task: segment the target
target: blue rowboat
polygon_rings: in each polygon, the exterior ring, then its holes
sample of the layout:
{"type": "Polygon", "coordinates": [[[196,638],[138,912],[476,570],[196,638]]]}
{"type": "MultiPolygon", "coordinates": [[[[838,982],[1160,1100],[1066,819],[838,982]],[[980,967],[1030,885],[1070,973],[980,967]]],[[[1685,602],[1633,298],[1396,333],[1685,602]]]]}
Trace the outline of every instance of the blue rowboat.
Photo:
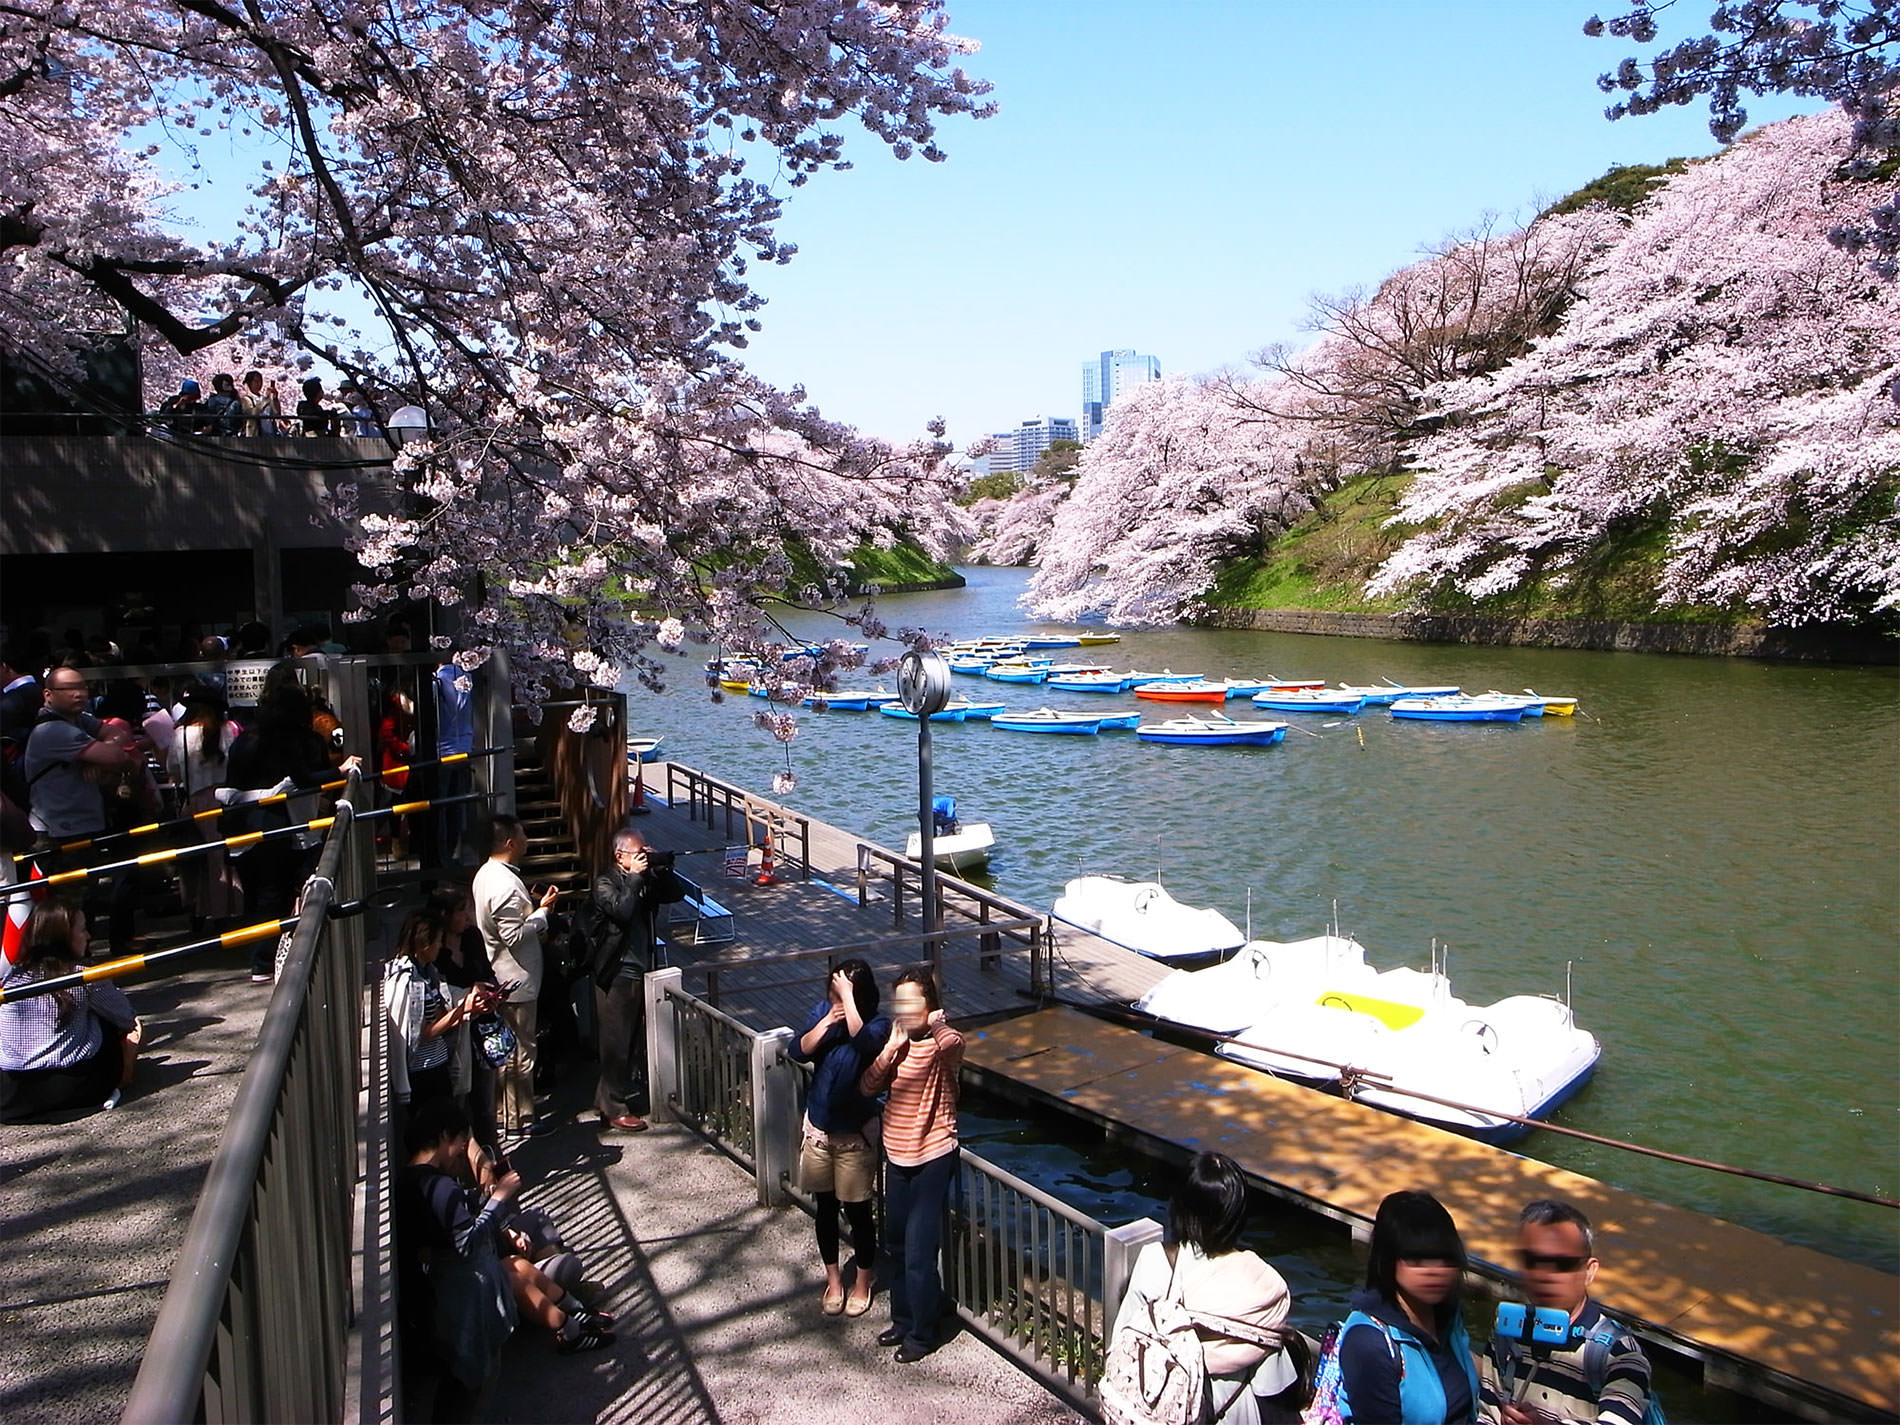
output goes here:
{"type": "Polygon", "coordinates": [[[1136,730],[1139,741],[1178,745],[1229,746],[1266,746],[1283,741],[1288,724],[1271,721],[1237,721],[1216,713],[1205,718],[1190,716],[1169,719],[1160,723],[1140,725],[1136,730]]]}
{"type": "MultiPolygon", "coordinates": [[[[882,715],[904,720],[916,721],[918,716],[896,702],[883,704],[878,710],[882,715]]],[[[947,707],[941,711],[931,714],[929,720],[933,722],[965,722],[966,714],[964,709],[947,707]]]]}
{"type": "Polygon", "coordinates": [[[1273,685],[1270,680],[1234,678],[1230,677],[1222,680],[1227,689],[1227,697],[1231,699],[1236,697],[1249,696],[1270,690],[1273,685]]]}
{"type": "Polygon", "coordinates": [[[1142,714],[1137,711],[1128,713],[1108,715],[1100,718],[1100,726],[1103,731],[1116,730],[1133,730],[1139,727],[1142,714]]]}
{"type": "Polygon", "coordinates": [[[1022,640],[1024,648],[1032,650],[1076,647],[1081,645],[1081,638],[1074,636],[1047,636],[1045,637],[1030,637],[1022,640]]]}
{"type": "Polygon", "coordinates": [[[1546,699],[1533,694],[1521,695],[1510,695],[1504,694],[1492,689],[1486,696],[1496,699],[1523,704],[1525,717],[1544,717],[1546,708],[1546,699]]]}
{"type": "Polygon", "coordinates": [[[1460,695],[1434,698],[1402,698],[1390,705],[1390,714],[1395,719],[1471,722],[1520,722],[1526,712],[1520,700],[1460,695]]]}
{"type": "Polygon", "coordinates": [[[999,714],[992,718],[992,726],[1009,731],[1040,733],[1093,735],[1101,731],[1102,719],[1084,714],[1044,708],[1033,712],[1016,714],[999,714]]]}
{"type": "Polygon", "coordinates": [[[988,720],[1006,712],[1005,704],[998,703],[979,703],[965,698],[953,699],[946,707],[946,711],[954,710],[962,712],[967,720],[988,720]]]}
{"type": "Polygon", "coordinates": [[[1111,673],[1094,674],[1075,674],[1051,676],[1047,681],[1047,686],[1053,689],[1080,692],[1115,693],[1126,691],[1132,684],[1122,675],[1111,673]]]}
{"type": "Polygon", "coordinates": [[[984,676],[993,681],[1020,684],[1041,684],[1049,677],[1047,665],[1040,666],[1027,663],[998,663],[984,670],[984,676]]]}
{"type": "Polygon", "coordinates": [[[1385,684],[1400,697],[1427,698],[1432,697],[1457,697],[1463,695],[1460,687],[1453,685],[1402,685],[1393,683],[1388,679],[1385,684]]]}
{"type": "Polygon", "coordinates": [[[1197,683],[1202,681],[1200,674],[1176,674],[1169,670],[1164,670],[1159,673],[1147,673],[1132,671],[1125,675],[1130,687],[1146,684],[1174,682],[1190,682],[1197,683]]]}
{"type": "Polygon", "coordinates": [[[1254,695],[1251,700],[1257,706],[1277,711],[1297,711],[1353,714],[1360,711],[1364,705],[1364,698],[1356,694],[1335,694],[1322,691],[1269,691],[1254,695]]]}
{"type": "Polygon", "coordinates": [[[898,695],[880,690],[870,692],[846,690],[827,694],[814,694],[803,699],[802,706],[812,709],[822,703],[826,709],[838,711],[866,711],[898,700],[898,695]]]}
{"type": "Polygon", "coordinates": [[[946,660],[951,671],[958,674],[981,675],[997,660],[987,656],[972,656],[952,657],[946,660]]]}

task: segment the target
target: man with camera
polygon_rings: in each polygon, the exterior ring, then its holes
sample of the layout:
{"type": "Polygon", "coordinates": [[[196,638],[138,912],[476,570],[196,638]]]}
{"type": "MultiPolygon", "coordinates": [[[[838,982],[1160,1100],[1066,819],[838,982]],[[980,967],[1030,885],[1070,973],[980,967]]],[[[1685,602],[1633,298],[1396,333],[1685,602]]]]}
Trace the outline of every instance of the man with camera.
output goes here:
{"type": "Polygon", "coordinates": [[[622,828],[613,839],[611,864],[594,880],[591,895],[592,923],[590,969],[595,983],[600,1071],[594,1101],[595,1114],[606,1129],[639,1133],[649,1126],[643,1114],[649,1110],[646,1067],[643,976],[655,966],[655,916],[660,903],[681,898],[673,871],[674,853],[649,850],[639,832],[622,828]]]}
{"type": "Polygon", "coordinates": [[[1501,1303],[1490,1352],[1480,1363],[1481,1419],[1489,1425],[1555,1425],[1560,1422],[1599,1422],[1603,1425],[1638,1425],[1661,1418],[1653,1406],[1649,1362],[1635,1337],[1608,1317],[1588,1295],[1601,1265],[1593,1253],[1592,1228],[1586,1216],[1571,1203],[1541,1199],[1525,1206],[1520,1216],[1518,1257],[1531,1311],[1516,1303],[1501,1303]]]}

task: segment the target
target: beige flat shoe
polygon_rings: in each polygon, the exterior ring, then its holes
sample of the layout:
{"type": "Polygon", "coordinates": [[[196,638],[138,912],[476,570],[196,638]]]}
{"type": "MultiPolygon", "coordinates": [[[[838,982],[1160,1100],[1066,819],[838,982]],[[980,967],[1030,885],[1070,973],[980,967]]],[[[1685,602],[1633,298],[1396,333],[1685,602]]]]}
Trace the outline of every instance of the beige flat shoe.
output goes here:
{"type": "Polygon", "coordinates": [[[845,1302],[844,1311],[847,1316],[858,1317],[867,1313],[872,1305],[872,1297],[869,1293],[862,1297],[853,1294],[845,1302]]]}
{"type": "Polygon", "coordinates": [[[827,1289],[823,1297],[822,1303],[824,1314],[831,1316],[842,1315],[846,1308],[846,1298],[844,1292],[841,1288],[835,1292],[827,1289]]]}

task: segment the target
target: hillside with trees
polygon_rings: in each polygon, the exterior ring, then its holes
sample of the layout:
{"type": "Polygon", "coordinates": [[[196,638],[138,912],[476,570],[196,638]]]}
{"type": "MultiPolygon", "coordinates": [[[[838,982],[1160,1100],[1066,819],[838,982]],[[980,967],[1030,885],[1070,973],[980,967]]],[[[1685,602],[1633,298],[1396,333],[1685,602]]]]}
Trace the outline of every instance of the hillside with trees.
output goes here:
{"type": "Polygon", "coordinates": [[[1515,232],[1489,224],[1453,237],[1376,287],[1314,300],[1308,346],[1261,351],[1251,371],[1158,383],[1111,407],[1103,433],[1083,454],[1073,487],[1030,487],[982,516],[992,559],[1034,547],[1029,604],[1044,616],[1162,623],[1218,603],[1376,609],[1412,608],[1740,620],[1890,622],[1900,599],[1900,290],[1836,237],[1878,205],[1888,173],[1858,163],[1854,118],[1834,110],[1765,127],[1710,160],[1612,172],[1515,232]]]}

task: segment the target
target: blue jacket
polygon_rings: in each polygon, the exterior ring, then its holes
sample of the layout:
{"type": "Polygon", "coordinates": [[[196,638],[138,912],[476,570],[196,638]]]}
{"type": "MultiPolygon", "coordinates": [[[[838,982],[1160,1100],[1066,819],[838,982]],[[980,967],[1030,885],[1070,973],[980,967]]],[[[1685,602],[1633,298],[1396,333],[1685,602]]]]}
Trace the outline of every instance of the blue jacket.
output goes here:
{"type": "Polygon", "coordinates": [[[1342,1324],[1339,1339],[1342,1380],[1339,1403],[1342,1416],[1356,1425],[1437,1425],[1474,1421],[1480,1391],[1471,1345],[1461,1317],[1455,1315],[1442,1343],[1429,1344],[1421,1337],[1401,1308],[1370,1290],[1361,1290],[1352,1297],[1353,1309],[1342,1324]],[[1396,1384],[1398,1411],[1392,1412],[1393,1388],[1396,1384]]]}
{"type": "Polygon", "coordinates": [[[878,1101],[859,1092],[858,1083],[863,1071],[878,1054],[890,1034],[890,1021],[881,1014],[866,1021],[858,1035],[852,1038],[842,1022],[830,1026],[814,1053],[805,1054],[800,1047],[803,1039],[830,1010],[828,999],[815,1006],[791,1052],[794,1059],[814,1064],[815,1070],[807,1101],[807,1114],[813,1126],[826,1133],[859,1133],[867,1121],[878,1113],[878,1101]]]}

